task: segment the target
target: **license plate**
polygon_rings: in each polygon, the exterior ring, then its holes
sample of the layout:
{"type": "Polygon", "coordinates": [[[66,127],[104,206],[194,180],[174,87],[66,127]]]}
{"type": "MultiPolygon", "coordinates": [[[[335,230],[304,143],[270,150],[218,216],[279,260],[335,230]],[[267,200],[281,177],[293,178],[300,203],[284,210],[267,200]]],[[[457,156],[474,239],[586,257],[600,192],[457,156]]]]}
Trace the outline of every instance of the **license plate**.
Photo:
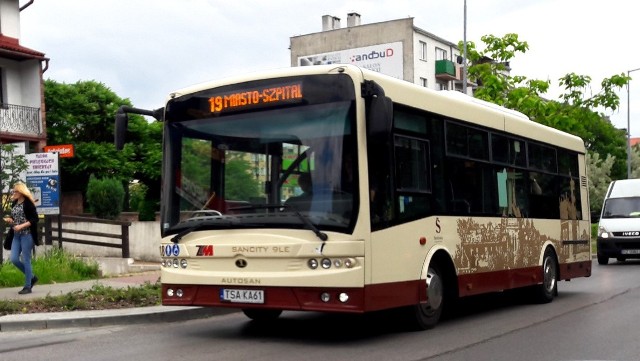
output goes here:
{"type": "Polygon", "coordinates": [[[262,290],[231,289],[220,289],[220,297],[221,301],[227,302],[238,303],[243,303],[264,304],[264,291],[262,290]]]}
{"type": "Polygon", "coordinates": [[[625,250],[621,250],[621,254],[640,254],[640,249],[623,249],[625,250]]]}

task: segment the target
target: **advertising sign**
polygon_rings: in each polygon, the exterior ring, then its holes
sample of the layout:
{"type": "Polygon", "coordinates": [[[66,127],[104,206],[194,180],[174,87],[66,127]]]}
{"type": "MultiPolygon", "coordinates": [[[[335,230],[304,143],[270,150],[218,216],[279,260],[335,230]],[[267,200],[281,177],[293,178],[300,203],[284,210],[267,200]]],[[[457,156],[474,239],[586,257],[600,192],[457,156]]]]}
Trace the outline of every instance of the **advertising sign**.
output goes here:
{"type": "Polygon", "coordinates": [[[403,79],[403,51],[402,42],[394,42],[364,47],[304,56],[298,57],[298,66],[322,65],[327,64],[351,64],[388,75],[399,79],[403,79]]]}
{"type": "Polygon", "coordinates": [[[60,197],[58,157],[58,153],[32,153],[25,155],[28,163],[28,168],[26,174],[26,182],[28,187],[32,190],[36,206],[39,214],[50,215],[56,215],[60,213],[60,197]]]}
{"type": "Polygon", "coordinates": [[[73,158],[74,156],[74,148],[73,144],[63,144],[61,145],[55,145],[45,146],[44,149],[45,152],[50,153],[54,152],[59,154],[60,158],[73,158]]]}

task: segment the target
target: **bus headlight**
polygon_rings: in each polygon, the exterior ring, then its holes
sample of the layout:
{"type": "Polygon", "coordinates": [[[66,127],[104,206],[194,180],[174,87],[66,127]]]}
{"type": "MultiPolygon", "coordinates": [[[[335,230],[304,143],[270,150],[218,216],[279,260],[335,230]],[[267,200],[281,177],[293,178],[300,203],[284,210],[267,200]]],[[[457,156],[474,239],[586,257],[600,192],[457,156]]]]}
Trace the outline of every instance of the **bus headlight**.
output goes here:
{"type": "Polygon", "coordinates": [[[308,262],[308,267],[311,269],[317,269],[318,265],[318,261],[315,259],[310,259],[308,262]]]}
{"type": "Polygon", "coordinates": [[[321,264],[322,268],[327,269],[331,268],[332,262],[331,260],[327,258],[323,258],[321,261],[321,264]]]}
{"type": "Polygon", "coordinates": [[[598,236],[605,239],[610,237],[610,235],[604,227],[600,226],[598,229],[598,236]]]}
{"type": "Polygon", "coordinates": [[[330,297],[329,293],[325,292],[323,292],[320,296],[321,301],[326,303],[330,301],[330,297]]]}
{"type": "Polygon", "coordinates": [[[187,265],[187,260],[185,259],[181,259],[180,262],[180,267],[184,269],[186,269],[188,264],[187,265]]]}
{"type": "Polygon", "coordinates": [[[351,268],[355,267],[357,262],[356,259],[352,258],[349,258],[344,261],[345,268],[351,268]]]}
{"type": "Polygon", "coordinates": [[[343,292],[338,295],[338,298],[340,302],[344,303],[348,302],[349,298],[349,296],[348,294],[343,292]]]}

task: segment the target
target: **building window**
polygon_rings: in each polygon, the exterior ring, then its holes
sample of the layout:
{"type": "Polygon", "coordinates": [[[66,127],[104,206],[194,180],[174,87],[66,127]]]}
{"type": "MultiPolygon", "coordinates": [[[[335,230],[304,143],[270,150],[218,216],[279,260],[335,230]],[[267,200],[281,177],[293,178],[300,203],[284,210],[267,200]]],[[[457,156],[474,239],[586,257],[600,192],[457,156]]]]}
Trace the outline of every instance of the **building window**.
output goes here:
{"type": "Polygon", "coordinates": [[[420,55],[420,60],[422,60],[426,61],[427,59],[427,46],[426,42],[420,41],[419,44],[419,50],[420,52],[419,57],[420,55]]]}
{"type": "Polygon", "coordinates": [[[447,51],[436,47],[436,60],[448,60],[447,57],[447,51]]]}
{"type": "Polygon", "coordinates": [[[438,91],[439,90],[448,90],[448,83],[437,82],[438,91]]]}
{"type": "Polygon", "coordinates": [[[424,78],[420,77],[420,85],[423,87],[428,87],[428,82],[426,78],[424,78]]]}

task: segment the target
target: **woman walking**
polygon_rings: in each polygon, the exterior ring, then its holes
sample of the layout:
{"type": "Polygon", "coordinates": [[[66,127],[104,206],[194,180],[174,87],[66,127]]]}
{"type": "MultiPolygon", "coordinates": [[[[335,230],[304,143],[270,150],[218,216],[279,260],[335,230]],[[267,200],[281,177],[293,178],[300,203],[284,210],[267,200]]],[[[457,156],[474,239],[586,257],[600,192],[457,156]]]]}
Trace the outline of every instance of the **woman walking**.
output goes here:
{"type": "Polygon", "coordinates": [[[3,218],[10,226],[9,234],[13,233],[13,239],[11,245],[11,261],[21,272],[25,274],[25,281],[24,288],[17,293],[21,294],[26,294],[31,293],[32,288],[38,280],[37,276],[33,275],[31,260],[34,241],[37,240],[37,228],[38,216],[33,197],[30,191],[24,183],[17,183],[11,192],[12,204],[11,217],[3,218]]]}

